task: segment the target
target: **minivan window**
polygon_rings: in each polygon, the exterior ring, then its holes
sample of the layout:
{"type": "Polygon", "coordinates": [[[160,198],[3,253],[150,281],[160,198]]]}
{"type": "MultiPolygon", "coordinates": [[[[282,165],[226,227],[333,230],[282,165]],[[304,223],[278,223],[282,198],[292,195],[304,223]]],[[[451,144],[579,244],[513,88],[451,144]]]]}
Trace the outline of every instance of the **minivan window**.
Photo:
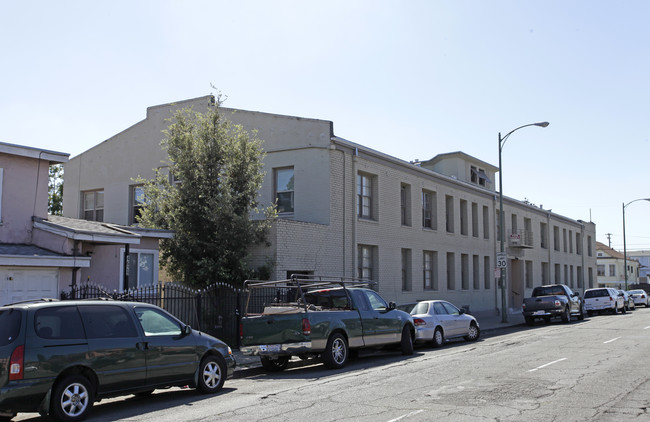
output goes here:
{"type": "Polygon", "coordinates": [[[94,338],[113,338],[136,337],[138,336],[133,320],[123,308],[119,306],[109,305],[90,305],[79,307],[86,332],[89,339],[94,338]]]}
{"type": "Polygon", "coordinates": [[[160,312],[152,308],[136,307],[135,312],[146,336],[167,335],[179,335],[182,333],[180,324],[168,315],[160,312]]]}
{"type": "Polygon", "coordinates": [[[0,310],[0,346],[5,346],[13,342],[17,337],[20,331],[22,316],[21,312],[16,309],[11,308],[0,310]]]}
{"type": "Polygon", "coordinates": [[[49,307],[40,309],[35,313],[34,320],[34,327],[35,331],[39,337],[47,339],[85,339],[85,334],[79,313],[76,306],[58,306],[56,307],[49,307]]]}

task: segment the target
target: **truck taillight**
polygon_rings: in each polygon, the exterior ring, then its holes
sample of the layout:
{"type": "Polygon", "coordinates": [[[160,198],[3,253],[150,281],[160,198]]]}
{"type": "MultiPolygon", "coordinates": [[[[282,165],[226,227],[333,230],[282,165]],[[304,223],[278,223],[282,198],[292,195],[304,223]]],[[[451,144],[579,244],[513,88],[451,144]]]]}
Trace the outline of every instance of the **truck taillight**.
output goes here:
{"type": "Polygon", "coordinates": [[[243,325],[241,322],[239,325],[239,333],[240,339],[243,339],[243,325]]]}
{"type": "Polygon", "coordinates": [[[303,318],[302,321],[302,329],[303,335],[310,335],[311,333],[311,325],[308,319],[307,318],[303,318]]]}
{"type": "Polygon", "coordinates": [[[14,349],[10,359],[9,372],[9,380],[23,380],[24,355],[24,345],[20,345],[14,349]]]}
{"type": "Polygon", "coordinates": [[[414,318],[413,321],[415,326],[426,325],[426,321],[420,318],[414,318]]]}
{"type": "Polygon", "coordinates": [[[561,305],[561,301],[559,300],[555,300],[555,305],[556,307],[560,307],[561,305]]]}

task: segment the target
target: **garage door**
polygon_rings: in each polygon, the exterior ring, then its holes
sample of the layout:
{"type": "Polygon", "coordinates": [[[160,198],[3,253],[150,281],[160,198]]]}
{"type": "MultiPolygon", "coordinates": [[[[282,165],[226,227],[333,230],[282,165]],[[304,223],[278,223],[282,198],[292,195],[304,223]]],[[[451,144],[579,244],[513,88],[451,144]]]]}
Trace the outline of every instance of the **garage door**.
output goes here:
{"type": "Polygon", "coordinates": [[[59,273],[59,269],[23,268],[0,268],[0,304],[6,304],[20,301],[44,298],[59,298],[59,293],[58,285],[59,273]]]}

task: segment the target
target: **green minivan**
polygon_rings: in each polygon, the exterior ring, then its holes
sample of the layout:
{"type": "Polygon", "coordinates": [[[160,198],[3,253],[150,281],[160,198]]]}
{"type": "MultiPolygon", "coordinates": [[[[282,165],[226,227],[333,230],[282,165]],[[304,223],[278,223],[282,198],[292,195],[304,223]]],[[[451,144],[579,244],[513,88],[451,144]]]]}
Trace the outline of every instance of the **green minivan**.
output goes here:
{"type": "Polygon", "coordinates": [[[86,417],[94,402],[100,399],[128,394],[147,395],[157,388],[189,385],[204,393],[215,393],[221,389],[226,379],[232,376],[236,363],[229,346],[218,339],[193,329],[157,306],[143,303],[102,300],[59,301],[50,299],[0,306],[0,421],[9,420],[19,412],[38,412],[59,421],[80,421],[86,417]]]}

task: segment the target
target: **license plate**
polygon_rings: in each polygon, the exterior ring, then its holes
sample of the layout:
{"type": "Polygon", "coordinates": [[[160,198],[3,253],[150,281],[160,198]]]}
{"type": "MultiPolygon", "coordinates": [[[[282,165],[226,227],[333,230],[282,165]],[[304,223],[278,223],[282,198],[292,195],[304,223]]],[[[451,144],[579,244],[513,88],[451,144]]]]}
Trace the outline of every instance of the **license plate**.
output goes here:
{"type": "Polygon", "coordinates": [[[543,311],[537,311],[532,314],[534,315],[543,315],[547,312],[543,311]]]}
{"type": "Polygon", "coordinates": [[[278,344],[274,344],[276,345],[263,345],[259,346],[261,352],[279,352],[280,350],[280,345],[278,344]]]}

